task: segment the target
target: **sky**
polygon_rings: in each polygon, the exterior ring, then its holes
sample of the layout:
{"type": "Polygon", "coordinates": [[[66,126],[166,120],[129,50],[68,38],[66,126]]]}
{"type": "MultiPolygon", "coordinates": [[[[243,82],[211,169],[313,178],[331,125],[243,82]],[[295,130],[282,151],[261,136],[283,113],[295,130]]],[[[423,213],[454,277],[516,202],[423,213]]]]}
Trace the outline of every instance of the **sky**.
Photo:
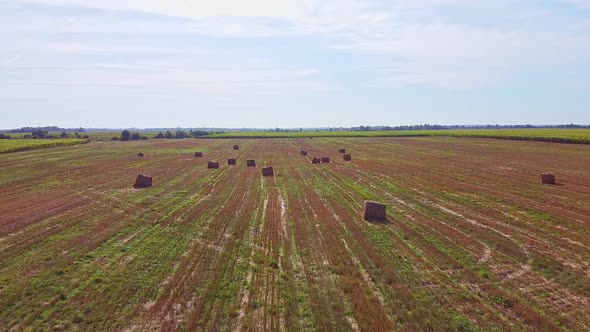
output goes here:
{"type": "Polygon", "coordinates": [[[342,127],[365,125],[455,124],[590,124],[590,0],[292,0],[0,0],[0,128],[55,125],[65,127],[123,128],[184,127],[265,128],[342,127]]]}

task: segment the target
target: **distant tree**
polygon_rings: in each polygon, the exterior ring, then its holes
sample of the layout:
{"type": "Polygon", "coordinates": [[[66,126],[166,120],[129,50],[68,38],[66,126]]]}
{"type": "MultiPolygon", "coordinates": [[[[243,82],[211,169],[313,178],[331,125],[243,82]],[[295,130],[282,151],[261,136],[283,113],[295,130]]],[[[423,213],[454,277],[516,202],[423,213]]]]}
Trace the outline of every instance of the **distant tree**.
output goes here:
{"type": "Polygon", "coordinates": [[[60,138],[65,139],[63,138],[67,138],[69,137],[67,133],[66,132],[62,132],[60,135],[60,138]]]}
{"type": "Polygon", "coordinates": [[[165,136],[166,139],[170,139],[174,137],[173,136],[171,132],[170,131],[166,131],[165,136]]]}
{"type": "Polygon", "coordinates": [[[0,139],[9,139],[11,138],[10,135],[0,134],[0,139]]]}
{"type": "Polygon", "coordinates": [[[179,139],[186,138],[188,137],[187,133],[183,131],[176,131],[175,136],[175,138],[179,139]]]}
{"type": "Polygon", "coordinates": [[[91,138],[87,135],[85,135],[81,138],[85,139],[89,139],[91,138]]]}
{"type": "Polygon", "coordinates": [[[137,140],[141,139],[141,135],[137,132],[135,132],[131,134],[131,140],[137,140]]]}
{"type": "Polygon", "coordinates": [[[46,137],[48,133],[47,131],[40,129],[35,129],[37,130],[33,130],[32,133],[33,138],[39,138],[41,139],[46,138],[46,137]]]}
{"type": "Polygon", "coordinates": [[[162,139],[164,138],[164,134],[161,132],[159,132],[155,137],[155,139],[162,139]]]}
{"type": "Polygon", "coordinates": [[[369,126],[362,126],[362,124],[359,128],[360,131],[370,131],[371,129],[371,127],[369,126]]]}
{"type": "Polygon", "coordinates": [[[131,139],[131,135],[130,131],[126,130],[123,130],[121,134],[121,140],[124,141],[129,141],[131,139]]]}
{"type": "Polygon", "coordinates": [[[209,135],[211,133],[204,131],[198,130],[196,131],[191,131],[190,134],[192,137],[196,137],[205,136],[209,135]]]}
{"type": "Polygon", "coordinates": [[[81,135],[76,131],[74,134],[77,139],[80,139],[81,137],[81,135]]]}

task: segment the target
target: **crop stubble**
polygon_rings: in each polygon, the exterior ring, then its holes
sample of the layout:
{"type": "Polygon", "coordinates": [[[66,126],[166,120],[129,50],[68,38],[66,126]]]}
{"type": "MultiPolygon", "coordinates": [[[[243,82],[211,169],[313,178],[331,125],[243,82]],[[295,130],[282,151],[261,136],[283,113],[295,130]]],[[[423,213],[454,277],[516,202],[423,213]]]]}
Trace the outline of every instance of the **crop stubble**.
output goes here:
{"type": "Polygon", "coordinates": [[[316,139],[276,139],[190,140],[94,143],[83,146],[1,155],[0,195],[0,325],[17,330],[32,328],[151,330],[205,329],[212,330],[441,330],[479,327],[487,329],[589,330],[590,238],[590,150],[582,145],[445,138],[320,138],[316,139]],[[362,221],[362,201],[372,198],[388,204],[388,222],[375,224],[362,221]],[[154,187],[144,190],[131,190],[133,179],[139,172],[154,176],[154,187]],[[545,171],[556,171],[559,186],[539,185],[538,175],[545,171]],[[206,170],[207,160],[223,160],[235,156],[237,166],[222,165],[219,170],[206,170]],[[331,164],[313,164],[309,161],[315,155],[333,155],[331,164]],[[273,178],[261,178],[259,167],[272,165],[277,173],[273,178]],[[341,146],[354,156],[352,162],[344,162],[336,157],[341,146]],[[206,158],[194,159],[190,151],[205,150],[206,158]],[[246,168],[245,159],[257,159],[258,168],[246,168]],[[140,150],[147,155],[141,160],[134,155],[140,150]],[[300,155],[301,148],[308,151],[309,157],[300,155]]]}

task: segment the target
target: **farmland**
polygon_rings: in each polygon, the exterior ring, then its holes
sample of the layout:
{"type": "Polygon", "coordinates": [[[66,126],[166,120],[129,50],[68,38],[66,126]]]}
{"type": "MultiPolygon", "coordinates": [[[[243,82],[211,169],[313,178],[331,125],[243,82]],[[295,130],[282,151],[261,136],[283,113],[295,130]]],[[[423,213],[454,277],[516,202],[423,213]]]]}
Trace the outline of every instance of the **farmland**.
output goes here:
{"type": "Polygon", "coordinates": [[[585,145],[446,137],[405,137],[325,138],[158,140],[123,142],[104,142],[0,155],[0,326],[5,330],[149,331],[153,330],[290,331],[419,331],[590,330],[590,148],[585,145]],[[386,203],[388,221],[371,223],[362,219],[364,200],[386,203]],[[153,175],[154,187],[137,190],[131,188],[137,174],[153,175]],[[540,185],[538,176],[545,171],[554,171],[559,185],[540,185]],[[310,164],[312,156],[331,156],[330,164],[310,164]],[[275,177],[262,177],[259,170],[266,165],[274,167],[275,177]],[[221,169],[206,169],[208,160],[221,161],[221,169]],[[350,162],[343,161],[338,148],[353,154],[350,162]],[[226,158],[237,158],[237,166],[226,166],[226,158]],[[257,167],[245,167],[246,159],[256,159],[257,167]],[[194,151],[203,151],[204,158],[194,158],[194,151]],[[307,157],[300,155],[301,148],[310,152],[307,157]]]}
{"type": "Polygon", "coordinates": [[[26,139],[4,139],[0,141],[0,153],[4,153],[22,151],[39,149],[74,145],[86,143],[89,141],[85,139],[54,139],[48,140],[26,139]]]}
{"type": "Polygon", "coordinates": [[[499,139],[553,142],[585,144],[590,144],[590,129],[563,129],[541,128],[534,128],[530,129],[452,129],[430,130],[402,130],[380,131],[303,131],[299,132],[295,131],[277,132],[231,132],[215,134],[207,137],[214,138],[295,138],[318,137],[442,137],[494,138],[499,139]]]}

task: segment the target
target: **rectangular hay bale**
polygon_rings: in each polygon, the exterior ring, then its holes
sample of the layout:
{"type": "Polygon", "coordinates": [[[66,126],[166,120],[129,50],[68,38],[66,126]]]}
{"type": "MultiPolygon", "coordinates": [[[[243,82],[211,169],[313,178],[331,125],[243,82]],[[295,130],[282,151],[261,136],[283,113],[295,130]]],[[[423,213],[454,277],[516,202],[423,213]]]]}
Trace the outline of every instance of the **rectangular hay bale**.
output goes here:
{"type": "Polygon", "coordinates": [[[262,176],[266,177],[269,176],[274,176],[274,172],[273,167],[266,167],[262,168],[262,176]]]}
{"type": "Polygon", "coordinates": [[[134,188],[147,188],[152,186],[152,177],[147,175],[139,174],[138,176],[137,174],[136,180],[134,186],[134,188]]]}
{"type": "Polygon", "coordinates": [[[556,184],[556,182],[555,175],[552,173],[542,173],[541,176],[541,183],[546,184],[556,184]]]}
{"type": "Polygon", "coordinates": [[[382,221],[386,220],[386,206],[383,204],[375,202],[369,201],[365,201],[365,206],[364,219],[368,221],[382,221]]]}

